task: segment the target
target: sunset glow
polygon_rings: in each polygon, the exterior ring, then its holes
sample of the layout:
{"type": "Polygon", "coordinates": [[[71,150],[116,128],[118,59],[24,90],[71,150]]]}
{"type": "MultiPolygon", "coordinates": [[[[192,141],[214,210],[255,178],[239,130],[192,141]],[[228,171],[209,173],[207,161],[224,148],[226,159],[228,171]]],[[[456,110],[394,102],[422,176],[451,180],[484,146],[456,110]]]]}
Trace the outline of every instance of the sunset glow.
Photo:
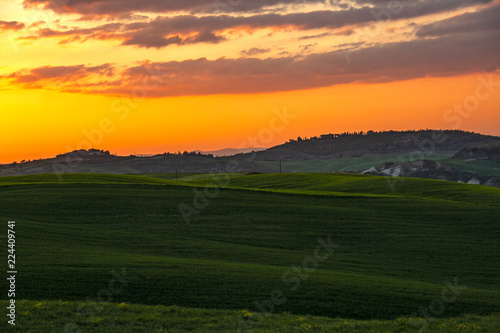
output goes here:
{"type": "Polygon", "coordinates": [[[500,1],[406,1],[392,2],[357,0],[333,1],[214,1],[86,0],[10,0],[1,2],[0,21],[0,110],[3,125],[0,137],[0,163],[48,157],[76,149],[93,147],[119,154],[148,154],[200,149],[209,150],[231,147],[272,146],[296,137],[348,131],[422,129],[458,129],[500,136],[500,22],[500,1]],[[279,129],[271,123],[277,112],[291,115],[279,129]],[[271,128],[272,136],[258,136],[266,128],[271,128]]]}

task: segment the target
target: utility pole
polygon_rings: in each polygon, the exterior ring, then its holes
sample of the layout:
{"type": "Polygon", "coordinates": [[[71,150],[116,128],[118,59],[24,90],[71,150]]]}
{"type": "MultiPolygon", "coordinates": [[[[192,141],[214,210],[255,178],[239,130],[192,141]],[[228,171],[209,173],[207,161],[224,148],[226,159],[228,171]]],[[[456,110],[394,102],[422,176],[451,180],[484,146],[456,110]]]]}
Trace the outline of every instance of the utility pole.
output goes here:
{"type": "Polygon", "coordinates": [[[279,165],[279,172],[281,175],[282,171],[282,161],[280,158],[279,165]]]}
{"type": "Polygon", "coordinates": [[[178,170],[176,167],[176,180],[178,180],[178,170]]]}

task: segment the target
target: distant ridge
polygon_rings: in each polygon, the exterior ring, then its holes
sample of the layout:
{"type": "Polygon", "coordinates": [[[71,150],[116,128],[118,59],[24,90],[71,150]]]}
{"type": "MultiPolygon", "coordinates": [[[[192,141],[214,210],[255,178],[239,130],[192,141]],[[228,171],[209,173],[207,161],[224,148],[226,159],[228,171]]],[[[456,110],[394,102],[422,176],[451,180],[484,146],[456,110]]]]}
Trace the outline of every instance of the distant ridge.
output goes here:
{"type": "Polygon", "coordinates": [[[268,149],[250,147],[243,149],[230,148],[212,151],[200,151],[172,153],[165,153],[149,156],[118,156],[107,151],[96,149],[74,151],[58,155],[53,158],[19,162],[0,166],[0,177],[11,176],[56,173],[60,174],[71,173],[140,174],[181,173],[179,174],[224,172],[295,173],[369,172],[389,176],[428,178],[468,182],[474,178],[481,185],[492,184],[496,187],[500,182],[500,137],[456,130],[419,130],[417,131],[393,131],[326,134],[309,138],[299,137],[268,149]]]}

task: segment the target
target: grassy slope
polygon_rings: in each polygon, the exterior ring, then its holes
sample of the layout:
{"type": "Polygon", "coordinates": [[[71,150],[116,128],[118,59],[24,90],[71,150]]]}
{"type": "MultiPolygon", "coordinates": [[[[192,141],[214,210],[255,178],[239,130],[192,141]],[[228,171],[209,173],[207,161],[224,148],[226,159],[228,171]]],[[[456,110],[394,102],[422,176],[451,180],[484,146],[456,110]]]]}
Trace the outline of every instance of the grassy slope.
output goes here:
{"type": "MultiPolygon", "coordinates": [[[[248,327],[255,333],[272,332],[295,333],[304,332],[358,332],[375,333],[398,332],[418,332],[423,328],[429,332],[439,331],[443,333],[470,332],[497,333],[500,329],[500,314],[485,316],[464,315],[454,318],[438,319],[410,318],[402,317],[395,320],[357,320],[293,315],[288,313],[274,314],[266,317],[246,310],[237,311],[187,308],[176,306],[149,306],[120,303],[101,303],[92,305],[73,302],[55,301],[48,302],[20,301],[18,305],[17,332],[49,332],[53,333],[84,332],[108,333],[167,332],[235,332],[239,327],[244,333],[248,327]]],[[[2,307],[7,306],[6,302],[0,301],[2,307]]]]}
{"type": "MultiPolygon", "coordinates": [[[[430,160],[442,160],[448,158],[450,155],[436,154],[412,154],[407,153],[403,154],[373,155],[368,155],[360,157],[354,157],[336,158],[320,160],[282,161],[282,168],[283,172],[296,172],[300,173],[309,172],[328,172],[363,171],[373,167],[377,167],[386,162],[401,163],[407,161],[424,158],[430,160]]],[[[275,162],[259,161],[260,164],[268,167],[271,169],[277,169],[279,165],[275,162]]]]}
{"type": "MultiPolygon", "coordinates": [[[[500,202],[500,190],[496,188],[450,182],[412,178],[376,177],[357,174],[267,174],[246,176],[242,175],[227,175],[218,176],[221,182],[230,179],[226,187],[236,189],[248,189],[300,194],[332,195],[341,196],[355,195],[360,196],[382,196],[404,198],[415,198],[473,203],[498,206],[500,202]]],[[[186,184],[196,184],[200,186],[217,184],[212,177],[189,179],[186,184]]]]}
{"type": "Polygon", "coordinates": [[[442,162],[449,165],[459,170],[474,173],[481,175],[486,175],[500,177],[500,164],[492,161],[486,160],[479,160],[467,161],[456,159],[446,159],[442,162]]]}
{"type": "MultiPolygon", "coordinates": [[[[0,220],[17,220],[18,247],[19,299],[79,300],[96,297],[113,279],[112,270],[125,270],[130,280],[120,293],[113,295],[113,301],[227,309],[247,308],[257,312],[254,302],[268,300],[273,290],[282,290],[287,298],[285,303],[275,307],[274,311],[348,318],[393,318],[414,313],[439,298],[447,280],[467,286],[453,303],[447,304],[442,316],[451,316],[463,313],[484,314],[499,310],[500,268],[493,264],[499,258],[500,218],[500,189],[427,180],[405,179],[391,190],[385,178],[347,175],[261,175],[232,177],[228,186],[236,189],[221,189],[187,226],[179,210],[179,204],[193,205],[194,187],[213,182],[213,177],[199,175],[193,180],[172,181],[173,175],[160,175],[156,178],[142,176],[64,175],[62,184],[53,176],[2,178],[0,189],[0,220]],[[302,276],[298,285],[283,282],[282,276],[314,253],[318,238],[330,236],[339,247],[316,270],[302,276]],[[368,193],[372,196],[353,196],[353,193],[368,193]]],[[[292,269],[290,277],[299,277],[292,269]]]]}

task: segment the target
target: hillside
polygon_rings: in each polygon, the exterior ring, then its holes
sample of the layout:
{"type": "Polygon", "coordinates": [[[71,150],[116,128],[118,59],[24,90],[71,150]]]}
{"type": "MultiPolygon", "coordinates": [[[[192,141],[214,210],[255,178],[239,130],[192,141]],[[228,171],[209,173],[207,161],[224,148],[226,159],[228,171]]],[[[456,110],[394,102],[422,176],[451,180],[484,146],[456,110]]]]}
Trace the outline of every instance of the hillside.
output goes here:
{"type": "Polygon", "coordinates": [[[500,137],[488,136],[470,132],[445,130],[446,131],[428,130],[418,131],[392,131],[359,133],[329,134],[305,139],[299,138],[261,152],[257,153],[258,159],[267,160],[277,160],[281,159],[288,160],[317,159],[355,157],[371,155],[402,154],[411,153],[452,155],[467,146],[493,142],[500,143],[500,137]]]}
{"type": "MultiPolygon", "coordinates": [[[[62,154],[56,158],[33,161],[0,166],[0,176],[10,176],[55,173],[63,174],[80,173],[136,174],[153,173],[194,173],[223,172],[227,171],[226,166],[230,161],[234,161],[234,157],[216,157],[199,153],[180,154],[161,154],[153,156],[144,157],[132,156],[89,156],[86,152],[77,151],[65,154],[62,154]]],[[[253,162],[246,161],[245,158],[240,158],[238,166],[240,170],[248,172],[252,171],[267,172],[276,171],[265,166],[260,166],[253,162]]]]}
{"type": "Polygon", "coordinates": [[[461,131],[434,131],[427,130],[400,132],[390,131],[347,134],[329,134],[314,138],[295,140],[258,152],[237,154],[232,156],[218,157],[211,154],[203,154],[199,152],[167,153],[144,157],[132,156],[117,156],[101,150],[82,150],[61,154],[54,158],[34,161],[24,161],[7,165],[0,165],[0,177],[52,173],[62,174],[83,173],[136,174],[176,173],[181,174],[218,172],[250,172],[271,173],[280,172],[280,163],[282,173],[319,172],[364,172],[372,168],[378,170],[372,174],[388,176],[383,171],[388,163],[394,164],[393,169],[404,169],[408,167],[409,171],[400,175],[408,177],[419,177],[467,182],[473,178],[480,179],[481,184],[499,184],[496,177],[500,177],[500,163],[497,163],[500,138],[461,131]],[[420,170],[418,165],[430,164],[422,161],[436,162],[448,170],[420,170]]]}
{"type": "Polygon", "coordinates": [[[362,172],[364,174],[376,175],[390,177],[409,177],[433,179],[452,181],[471,184],[500,187],[500,165],[490,165],[494,162],[480,164],[469,160],[456,162],[459,160],[447,159],[442,162],[440,161],[420,160],[398,163],[390,162],[386,162],[376,168],[372,167],[362,172]]]}
{"type": "Polygon", "coordinates": [[[485,144],[469,146],[463,148],[453,156],[454,159],[471,160],[488,160],[500,164],[500,142],[495,142],[493,143],[485,144]]]}
{"type": "Polygon", "coordinates": [[[437,317],[459,316],[465,313],[481,316],[499,311],[500,267],[491,264],[500,256],[498,241],[500,237],[500,189],[431,180],[403,178],[392,188],[384,177],[334,174],[232,175],[183,175],[177,181],[175,174],[135,175],[87,175],[77,174],[59,179],[55,174],[0,178],[0,220],[16,220],[19,263],[18,285],[23,287],[18,299],[80,301],[109,289],[109,282],[117,273],[127,281],[119,293],[112,294],[112,302],[234,310],[267,311],[262,307],[278,289],[285,300],[273,304],[272,313],[288,312],[299,315],[357,319],[392,319],[416,314],[441,296],[447,282],[458,287],[459,293],[437,317]]]}

